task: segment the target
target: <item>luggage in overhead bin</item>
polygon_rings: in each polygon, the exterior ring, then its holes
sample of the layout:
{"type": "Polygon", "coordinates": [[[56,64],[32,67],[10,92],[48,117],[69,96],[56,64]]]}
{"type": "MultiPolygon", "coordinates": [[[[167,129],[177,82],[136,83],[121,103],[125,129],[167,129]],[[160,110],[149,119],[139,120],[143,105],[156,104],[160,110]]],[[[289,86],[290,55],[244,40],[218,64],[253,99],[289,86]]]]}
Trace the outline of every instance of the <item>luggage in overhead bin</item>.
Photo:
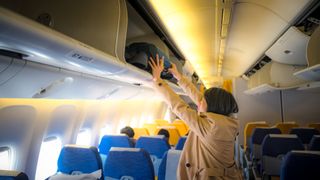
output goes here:
{"type": "Polygon", "coordinates": [[[168,57],[164,52],[154,45],[149,43],[143,42],[136,42],[138,43],[133,43],[126,47],[125,56],[127,62],[141,69],[151,72],[151,68],[149,67],[148,62],[151,56],[154,60],[155,59],[157,54],[161,57],[159,58],[164,57],[164,70],[161,75],[162,78],[166,79],[170,79],[174,76],[172,74],[167,71],[171,67],[171,63],[168,57]]]}

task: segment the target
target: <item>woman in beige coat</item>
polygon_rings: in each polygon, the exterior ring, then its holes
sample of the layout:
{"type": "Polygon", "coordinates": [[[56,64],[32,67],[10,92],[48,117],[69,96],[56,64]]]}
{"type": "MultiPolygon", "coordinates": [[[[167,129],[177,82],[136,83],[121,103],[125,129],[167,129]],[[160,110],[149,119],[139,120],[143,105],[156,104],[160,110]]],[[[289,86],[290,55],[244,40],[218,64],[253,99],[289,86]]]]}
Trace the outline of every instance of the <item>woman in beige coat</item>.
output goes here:
{"type": "Polygon", "coordinates": [[[238,132],[238,123],[237,119],[233,118],[231,114],[238,112],[238,106],[232,94],[220,88],[209,88],[203,95],[197,90],[195,86],[191,83],[177,71],[176,67],[173,63],[169,70],[178,81],[179,85],[185,92],[198,106],[198,111],[192,109],[170,88],[166,82],[162,80],[160,76],[163,69],[163,59],[156,56],[156,60],[151,59],[149,64],[152,68],[154,85],[155,90],[161,94],[163,99],[177,116],[186,122],[190,129],[179,163],[177,179],[182,180],[196,180],[219,179],[241,179],[241,176],[235,164],[234,157],[234,142],[238,132]]]}

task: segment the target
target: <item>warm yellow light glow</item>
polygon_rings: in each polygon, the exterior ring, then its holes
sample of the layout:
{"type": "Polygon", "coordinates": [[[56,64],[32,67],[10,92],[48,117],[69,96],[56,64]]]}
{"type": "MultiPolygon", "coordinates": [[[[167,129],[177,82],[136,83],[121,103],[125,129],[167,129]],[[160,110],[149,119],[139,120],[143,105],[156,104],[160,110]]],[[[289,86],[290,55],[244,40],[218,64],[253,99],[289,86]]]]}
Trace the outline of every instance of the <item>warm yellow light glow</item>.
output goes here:
{"type": "MultiPolygon", "coordinates": [[[[224,53],[226,45],[225,37],[227,34],[227,29],[230,22],[230,16],[232,3],[232,0],[228,0],[224,1],[224,5],[221,1],[204,0],[206,1],[190,0],[149,0],[150,4],[172,38],[185,57],[190,63],[202,81],[204,77],[215,75],[221,76],[224,53]],[[230,8],[223,13],[226,8],[230,8]],[[218,64],[222,65],[218,69],[218,64]]],[[[214,84],[213,80],[208,79],[205,85],[214,84]]]]}

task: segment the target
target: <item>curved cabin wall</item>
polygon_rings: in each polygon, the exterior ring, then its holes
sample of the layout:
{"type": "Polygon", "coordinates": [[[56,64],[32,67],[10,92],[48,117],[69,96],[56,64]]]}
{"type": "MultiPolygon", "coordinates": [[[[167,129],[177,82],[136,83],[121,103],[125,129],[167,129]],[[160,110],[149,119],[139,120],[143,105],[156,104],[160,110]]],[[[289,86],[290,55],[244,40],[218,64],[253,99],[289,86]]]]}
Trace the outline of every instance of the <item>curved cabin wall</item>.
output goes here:
{"type": "MultiPolygon", "coordinates": [[[[43,140],[49,137],[59,137],[62,141],[62,145],[69,144],[76,144],[77,136],[81,129],[89,128],[91,133],[90,145],[97,146],[101,135],[106,134],[119,134],[121,128],[128,125],[134,127],[142,127],[144,123],[149,123],[156,119],[163,119],[166,111],[166,106],[163,102],[143,99],[137,100],[124,100],[120,101],[116,100],[77,100],[37,99],[4,98],[0,98],[0,147],[4,146],[8,146],[13,149],[14,154],[13,169],[23,171],[27,173],[30,179],[34,179],[36,170],[38,157],[43,140]]],[[[46,162],[49,163],[57,163],[55,162],[46,162]]]]}

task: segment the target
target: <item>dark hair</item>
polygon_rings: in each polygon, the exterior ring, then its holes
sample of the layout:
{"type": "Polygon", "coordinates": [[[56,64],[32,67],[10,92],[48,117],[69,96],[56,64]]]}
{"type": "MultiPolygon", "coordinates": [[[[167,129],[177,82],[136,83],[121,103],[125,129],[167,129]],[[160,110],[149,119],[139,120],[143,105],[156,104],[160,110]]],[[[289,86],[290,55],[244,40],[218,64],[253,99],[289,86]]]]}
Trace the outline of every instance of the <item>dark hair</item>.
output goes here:
{"type": "Polygon", "coordinates": [[[135,133],[134,134],[134,130],[129,126],[125,126],[127,127],[122,128],[120,132],[120,133],[125,134],[129,137],[132,138],[133,138],[135,133]]]}
{"type": "Polygon", "coordinates": [[[207,112],[210,112],[224,115],[228,116],[233,113],[237,113],[238,111],[238,106],[236,101],[232,94],[224,90],[225,89],[218,88],[212,87],[214,88],[210,88],[205,91],[204,96],[207,103],[207,112]]]}
{"type": "Polygon", "coordinates": [[[158,133],[158,135],[163,135],[167,138],[169,139],[169,135],[170,137],[168,130],[164,129],[160,129],[158,133]]]}

